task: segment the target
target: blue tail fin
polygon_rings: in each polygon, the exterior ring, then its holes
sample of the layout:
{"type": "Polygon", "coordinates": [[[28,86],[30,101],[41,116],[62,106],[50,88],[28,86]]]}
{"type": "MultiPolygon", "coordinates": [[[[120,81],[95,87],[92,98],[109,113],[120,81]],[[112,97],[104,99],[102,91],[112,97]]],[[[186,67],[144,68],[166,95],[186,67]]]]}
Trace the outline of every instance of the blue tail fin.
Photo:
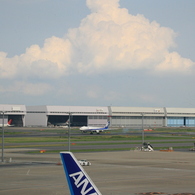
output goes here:
{"type": "Polygon", "coordinates": [[[65,173],[69,187],[71,195],[101,195],[101,194],[95,185],[86,173],[77,160],[71,152],[60,152],[60,155],[62,160],[65,173]]]}
{"type": "Polygon", "coordinates": [[[108,121],[105,127],[103,128],[108,129],[109,125],[110,125],[110,121],[108,121]]]}

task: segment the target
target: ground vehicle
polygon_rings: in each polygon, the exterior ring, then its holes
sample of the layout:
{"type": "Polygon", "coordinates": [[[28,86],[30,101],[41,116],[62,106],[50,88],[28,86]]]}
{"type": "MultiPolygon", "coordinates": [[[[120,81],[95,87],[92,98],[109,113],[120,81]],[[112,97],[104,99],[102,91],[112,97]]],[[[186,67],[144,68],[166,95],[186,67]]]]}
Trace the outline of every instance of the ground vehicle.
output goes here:
{"type": "Polygon", "coordinates": [[[77,161],[81,164],[79,165],[86,166],[90,166],[92,164],[90,162],[84,159],[82,160],[77,161]]]}

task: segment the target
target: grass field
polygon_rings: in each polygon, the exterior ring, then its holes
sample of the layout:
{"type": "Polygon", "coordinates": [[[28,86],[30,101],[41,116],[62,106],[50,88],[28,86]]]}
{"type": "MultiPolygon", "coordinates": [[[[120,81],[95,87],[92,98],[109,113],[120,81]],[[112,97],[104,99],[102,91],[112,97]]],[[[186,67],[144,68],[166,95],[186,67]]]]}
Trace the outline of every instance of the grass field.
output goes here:
{"type": "MultiPolygon", "coordinates": [[[[79,152],[86,151],[108,151],[133,149],[135,144],[139,145],[142,143],[143,139],[141,131],[125,130],[125,134],[123,129],[117,129],[113,131],[111,136],[108,132],[98,135],[91,135],[87,134],[78,136],[78,129],[71,129],[71,135],[70,140],[71,144],[76,143],[77,147],[78,148],[74,150],[79,152]],[[88,149],[78,149],[79,146],[89,146],[88,149]],[[90,146],[96,146],[97,149],[90,148],[90,146]],[[105,146],[105,149],[103,149],[99,146],[105,146]],[[114,147],[108,149],[109,145],[114,147]],[[133,134],[139,132],[139,133],[135,135],[133,134]]],[[[42,129],[38,128],[22,129],[21,130],[17,128],[17,132],[15,128],[5,129],[5,135],[4,140],[5,148],[27,148],[62,147],[68,145],[68,129],[52,129],[48,128],[42,129]]],[[[149,142],[153,144],[182,143],[181,144],[189,143],[190,146],[177,146],[177,148],[181,148],[183,149],[192,147],[195,141],[194,128],[156,128],[153,132],[144,132],[144,141],[149,142]]],[[[57,150],[47,150],[53,152],[60,152],[57,150]]],[[[153,149],[161,149],[163,148],[156,147],[153,149]]],[[[0,140],[0,144],[3,142],[0,140]]]]}

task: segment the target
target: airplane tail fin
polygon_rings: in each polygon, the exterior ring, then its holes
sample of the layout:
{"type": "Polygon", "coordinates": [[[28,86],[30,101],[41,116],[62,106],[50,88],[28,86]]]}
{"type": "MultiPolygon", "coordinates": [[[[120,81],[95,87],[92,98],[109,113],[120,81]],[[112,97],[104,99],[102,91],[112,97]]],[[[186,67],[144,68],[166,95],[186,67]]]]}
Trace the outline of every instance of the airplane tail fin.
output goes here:
{"type": "Polygon", "coordinates": [[[12,121],[12,119],[10,119],[7,124],[10,125],[11,125],[12,121]]]}
{"type": "Polygon", "coordinates": [[[69,125],[69,118],[65,123],[65,124],[69,125]]]}
{"type": "Polygon", "coordinates": [[[110,121],[108,121],[105,127],[103,128],[108,129],[109,125],[110,125],[110,121]]]}
{"type": "Polygon", "coordinates": [[[67,179],[67,181],[71,195],[101,195],[101,194],[95,185],[87,174],[81,166],[75,157],[71,152],[60,152],[60,154],[62,161],[64,169],[65,174],[67,179]]]}

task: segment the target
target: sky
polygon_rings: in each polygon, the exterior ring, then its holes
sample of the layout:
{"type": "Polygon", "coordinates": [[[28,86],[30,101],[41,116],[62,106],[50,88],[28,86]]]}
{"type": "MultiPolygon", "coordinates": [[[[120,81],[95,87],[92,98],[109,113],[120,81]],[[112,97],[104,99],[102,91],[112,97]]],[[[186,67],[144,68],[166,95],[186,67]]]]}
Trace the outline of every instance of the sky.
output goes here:
{"type": "Polygon", "coordinates": [[[195,52],[195,0],[189,0],[105,0],[0,0],[0,104],[48,105],[77,106],[114,106],[137,107],[178,107],[195,108],[195,52]]]}

